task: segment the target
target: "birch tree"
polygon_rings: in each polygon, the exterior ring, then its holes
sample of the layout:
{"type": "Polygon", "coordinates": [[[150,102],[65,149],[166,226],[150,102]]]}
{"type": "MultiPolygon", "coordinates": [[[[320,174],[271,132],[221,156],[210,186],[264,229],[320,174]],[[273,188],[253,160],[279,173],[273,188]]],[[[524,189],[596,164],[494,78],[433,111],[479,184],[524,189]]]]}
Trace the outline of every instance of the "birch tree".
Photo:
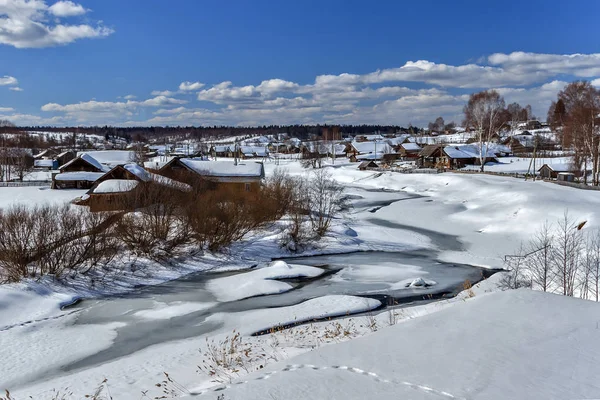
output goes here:
{"type": "Polygon", "coordinates": [[[489,90],[471,94],[467,104],[463,109],[465,116],[465,126],[473,127],[477,133],[477,139],[479,146],[480,171],[484,172],[484,166],[487,155],[488,145],[492,137],[504,123],[505,109],[505,102],[503,97],[495,90],[489,90]]]}
{"type": "Polygon", "coordinates": [[[553,261],[556,280],[564,296],[574,296],[577,274],[579,268],[581,244],[581,233],[576,223],[572,219],[566,210],[563,216],[559,221],[558,220],[553,250],[553,261]]]}
{"type": "Polygon", "coordinates": [[[531,277],[532,285],[546,292],[550,290],[553,281],[552,256],[552,251],[551,247],[553,240],[552,229],[550,225],[546,222],[534,236],[530,241],[528,245],[527,251],[531,254],[527,260],[527,266],[531,277]]]}

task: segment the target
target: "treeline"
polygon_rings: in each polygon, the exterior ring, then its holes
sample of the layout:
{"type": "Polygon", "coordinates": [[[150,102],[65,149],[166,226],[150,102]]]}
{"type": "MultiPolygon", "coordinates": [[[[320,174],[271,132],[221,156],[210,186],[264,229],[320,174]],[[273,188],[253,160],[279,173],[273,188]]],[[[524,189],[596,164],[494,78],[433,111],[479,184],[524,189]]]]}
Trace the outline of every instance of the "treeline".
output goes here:
{"type": "Polygon", "coordinates": [[[26,277],[49,275],[59,278],[66,275],[83,274],[100,268],[107,270],[120,269],[119,257],[125,254],[151,259],[168,265],[174,255],[205,250],[218,251],[247,235],[289,215],[287,219],[282,220],[280,237],[282,246],[294,251],[326,234],[334,217],[343,203],[341,189],[325,171],[320,171],[310,180],[289,177],[286,173],[277,172],[255,193],[217,186],[214,182],[199,179],[188,187],[173,187],[155,184],[134,195],[111,201],[120,203],[118,208],[127,211],[91,213],[87,207],[69,205],[49,205],[30,207],[19,205],[0,210],[0,283],[18,281],[26,277]]]}
{"type": "MultiPolygon", "coordinates": [[[[104,126],[82,127],[61,127],[39,126],[19,127],[9,126],[0,128],[0,133],[15,133],[29,131],[60,132],[76,132],[82,134],[91,134],[120,137],[130,141],[146,141],[152,139],[173,138],[205,139],[231,136],[260,135],[272,135],[280,133],[285,133],[292,137],[303,139],[308,139],[314,136],[319,136],[327,129],[332,130],[333,125],[276,125],[252,127],[233,127],[223,126],[201,127],[190,126],[184,127],[120,127],[104,126]]],[[[418,135],[422,130],[414,126],[404,127],[393,125],[335,125],[336,129],[343,135],[354,134],[367,134],[375,132],[387,133],[406,132],[418,135]]]]}

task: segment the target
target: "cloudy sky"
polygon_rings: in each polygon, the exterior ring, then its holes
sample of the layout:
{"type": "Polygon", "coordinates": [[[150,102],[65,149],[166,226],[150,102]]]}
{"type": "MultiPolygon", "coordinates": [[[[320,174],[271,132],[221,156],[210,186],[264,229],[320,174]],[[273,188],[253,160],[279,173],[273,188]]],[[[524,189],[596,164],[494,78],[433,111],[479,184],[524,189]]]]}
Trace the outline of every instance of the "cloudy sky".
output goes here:
{"type": "Polygon", "coordinates": [[[438,116],[460,123],[462,107],[471,92],[497,87],[508,102],[531,103],[534,113],[544,119],[550,102],[567,82],[584,78],[600,86],[600,2],[594,0],[567,2],[554,0],[489,2],[466,0],[460,2],[432,1],[406,2],[402,1],[306,0],[295,2],[252,0],[83,0],[79,2],[47,0],[0,0],[0,117],[19,125],[239,125],[337,123],[373,123],[423,126],[438,116]]]}

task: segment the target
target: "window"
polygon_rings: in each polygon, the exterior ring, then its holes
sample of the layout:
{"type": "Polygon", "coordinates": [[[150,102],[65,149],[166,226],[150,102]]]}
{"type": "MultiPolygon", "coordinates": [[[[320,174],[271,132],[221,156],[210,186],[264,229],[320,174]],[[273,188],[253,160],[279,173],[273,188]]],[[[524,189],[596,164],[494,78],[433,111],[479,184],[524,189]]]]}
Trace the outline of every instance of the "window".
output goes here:
{"type": "Polygon", "coordinates": [[[251,184],[249,183],[245,183],[245,191],[249,192],[250,190],[251,192],[251,184]]]}

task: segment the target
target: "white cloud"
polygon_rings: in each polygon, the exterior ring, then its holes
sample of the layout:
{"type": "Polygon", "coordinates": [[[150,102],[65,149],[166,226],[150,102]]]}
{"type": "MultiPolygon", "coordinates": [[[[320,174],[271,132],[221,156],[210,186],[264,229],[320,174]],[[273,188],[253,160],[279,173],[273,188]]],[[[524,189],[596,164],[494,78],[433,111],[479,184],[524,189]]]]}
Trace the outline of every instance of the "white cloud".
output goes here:
{"type": "Polygon", "coordinates": [[[545,120],[549,106],[552,100],[556,100],[558,92],[564,88],[569,82],[556,80],[555,81],[549,82],[537,87],[527,89],[519,88],[500,88],[496,89],[505,99],[507,104],[514,102],[519,102],[523,107],[530,103],[532,107],[533,114],[542,120],[545,120]]]}
{"type": "Polygon", "coordinates": [[[124,96],[124,99],[127,100],[132,100],[136,98],[138,96],[132,95],[128,95],[124,96]]]}
{"type": "Polygon", "coordinates": [[[597,87],[600,88],[600,78],[596,79],[591,82],[592,85],[597,87]]]}
{"type": "Polygon", "coordinates": [[[462,121],[462,109],[468,98],[468,93],[496,87],[509,103],[515,101],[524,105],[531,104],[535,114],[543,118],[550,102],[568,81],[567,77],[595,79],[593,84],[600,85],[597,55],[553,55],[522,53],[501,54],[497,53],[473,63],[462,65],[440,64],[424,60],[407,62],[400,67],[379,70],[364,74],[325,74],[317,76],[307,84],[288,81],[280,78],[267,79],[255,84],[236,86],[229,80],[207,87],[200,82],[182,81],[178,91],[152,91],[152,98],[140,102],[126,96],[126,102],[99,102],[94,100],[75,104],[47,104],[42,109],[49,112],[63,113],[66,118],[90,124],[94,121],[101,123],[153,124],[186,125],[249,125],[311,123],[349,123],[414,124],[421,127],[438,116],[458,122],[462,121]],[[176,94],[187,94],[194,91],[199,102],[177,99],[176,94]],[[147,108],[156,108],[151,119],[147,119],[147,108]],[[408,88],[401,82],[416,82],[408,88]]]}
{"type": "Polygon", "coordinates": [[[2,77],[0,77],[0,86],[7,86],[16,85],[18,84],[18,80],[14,77],[6,75],[2,77]]]}
{"type": "Polygon", "coordinates": [[[182,100],[169,97],[161,95],[138,103],[140,106],[144,106],[157,107],[169,105],[175,105],[186,104],[187,102],[186,100],[182,100]]]}
{"type": "Polygon", "coordinates": [[[13,112],[14,110],[13,108],[7,107],[0,107],[0,113],[13,112]]]}
{"type": "Polygon", "coordinates": [[[186,82],[182,82],[179,86],[179,90],[184,91],[193,91],[198,90],[205,86],[205,84],[198,82],[194,82],[184,81],[186,82]]]}
{"type": "Polygon", "coordinates": [[[156,91],[152,91],[151,94],[153,96],[167,96],[169,97],[174,95],[178,93],[176,92],[167,90],[163,91],[162,91],[154,90],[156,91]]]}
{"type": "Polygon", "coordinates": [[[68,1],[60,1],[49,7],[44,0],[0,0],[0,43],[20,48],[40,48],[61,45],[65,45],[84,38],[99,38],[108,36],[114,32],[112,29],[105,27],[100,23],[94,26],[88,24],[70,25],[63,24],[59,19],[63,17],[78,15],[86,11],[81,5],[68,1]]]}
{"type": "Polygon", "coordinates": [[[10,87],[9,90],[18,92],[22,92],[23,90],[23,89],[17,86],[13,87],[10,87]]]}
{"type": "Polygon", "coordinates": [[[60,17],[70,17],[75,16],[82,15],[88,12],[82,5],[75,3],[71,1],[58,1],[48,8],[48,11],[55,16],[60,17]]]}
{"type": "Polygon", "coordinates": [[[590,78],[600,76],[600,54],[573,54],[567,55],[547,54],[520,52],[514,52],[509,54],[495,53],[488,57],[488,60],[491,65],[500,65],[510,73],[525,75],[541,76],[546,77],[561,74],[567,74],[585,78],[590,78]]]}

